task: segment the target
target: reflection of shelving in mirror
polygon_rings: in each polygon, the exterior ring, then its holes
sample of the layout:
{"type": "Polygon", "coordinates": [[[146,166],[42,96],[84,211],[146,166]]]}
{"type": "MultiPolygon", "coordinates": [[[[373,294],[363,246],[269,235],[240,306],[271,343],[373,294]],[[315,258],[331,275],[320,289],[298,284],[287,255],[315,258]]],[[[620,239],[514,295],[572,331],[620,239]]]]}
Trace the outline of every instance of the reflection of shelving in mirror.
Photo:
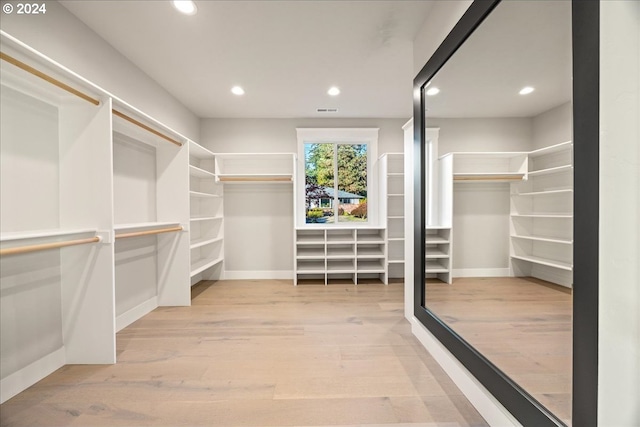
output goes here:
{"type": "Polygon", "coordinates": [[[426,268],[425,272],[427,278],[437,278],[446,283],[452,283],[452,262],[451,258],[452,238],[452,229],[448,227],[427,227],[426,231],[425,248],[426,255],[425,260],[426,268]]]}
{"type": "Polygon", "coordinates": [[[512,275],[520,276],[531,276],[568,287],[572,287],[573,239],[573,166],[572,143],[570,141],[529,152],[528,171],[528,180],[518,184],[512,184],[511,194],[510,249],[512,275]]]}

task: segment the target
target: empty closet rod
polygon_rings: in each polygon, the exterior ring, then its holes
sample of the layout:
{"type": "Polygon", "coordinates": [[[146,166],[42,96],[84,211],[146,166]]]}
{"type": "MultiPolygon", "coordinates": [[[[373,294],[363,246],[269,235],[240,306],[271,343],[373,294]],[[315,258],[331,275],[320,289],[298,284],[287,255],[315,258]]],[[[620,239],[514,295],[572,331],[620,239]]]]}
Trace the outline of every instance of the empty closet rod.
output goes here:
{"type": "Polygon", "coordinates": [[[183,226],[177,226],[175,227],[171,227],[167,228],[157,229],[143,231],[127,233],[117,234],[115,235],[115,239],[136,237],[150,235],[165,233],[172,232],[183,231],[183,226]]]}
{"type": "Polygon", "coordinates": [[[92,243],[96,243],[101,241],[100,237],[96,236],[96,237],[81,239],[72,240],[25,246],[2,249],[0,251],[0,256],[21,254],[45,250],[54,249],[71,246],[92,243]]]}
{"type": "Polygon", "coordinates": [[[112,109],[113,114],[129,122],[138,126],[147,131],[168,141],[178,146],[182,146],[182,143],[142,123],[119,111],[114,109],[112,109]]]}
{"type": "Polygon", "coordinates": [[[0,59],[10,63],[23,70],[48,82],[95,105],[100,105],[100,101],[46,74],[13,57],[2,52],[0,52],[0,59]]]}

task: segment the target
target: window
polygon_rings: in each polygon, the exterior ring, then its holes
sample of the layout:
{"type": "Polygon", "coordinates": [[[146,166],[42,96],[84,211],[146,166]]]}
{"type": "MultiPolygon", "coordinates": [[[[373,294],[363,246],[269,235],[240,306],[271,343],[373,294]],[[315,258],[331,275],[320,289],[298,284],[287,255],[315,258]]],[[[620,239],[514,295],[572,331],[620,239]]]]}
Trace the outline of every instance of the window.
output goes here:
{"type": "Polygon", "coordinates": [[[299,151],[299,161],[298,182],[304,182],[299,191],[301,203],[295,208],[299,213],[298,224],[355,225],[364,225],[372,222],[372,213],[376,204],[375,191],[375,181],[372,176],[372,160],[375,155],[375,146],[377,142],[377,129],[298,129],[299,151]]]}

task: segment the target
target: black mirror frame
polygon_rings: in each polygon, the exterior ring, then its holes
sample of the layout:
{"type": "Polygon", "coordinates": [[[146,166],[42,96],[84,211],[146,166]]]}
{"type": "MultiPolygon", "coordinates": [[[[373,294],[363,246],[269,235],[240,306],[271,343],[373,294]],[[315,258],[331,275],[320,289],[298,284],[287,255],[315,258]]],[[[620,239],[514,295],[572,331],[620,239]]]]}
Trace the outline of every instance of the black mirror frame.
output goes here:
{"type": "MultiPolygon", "coordinates": [[[[573,109],[574,149],[574,260],[572,425],[588,427],[597,425],[598,332],[598,300],[599,142],[599,1],[572,0],[573,109]]],[[[475,0],[414,79],[413,122],[414,132],[414,315],[483,385],[523,426],[565,426],[560,420],[425,307],[425,241],[426,213],[425,178],[426,173],[425,152],[425,86],[498,4],[501,0],[475,0]]]]}

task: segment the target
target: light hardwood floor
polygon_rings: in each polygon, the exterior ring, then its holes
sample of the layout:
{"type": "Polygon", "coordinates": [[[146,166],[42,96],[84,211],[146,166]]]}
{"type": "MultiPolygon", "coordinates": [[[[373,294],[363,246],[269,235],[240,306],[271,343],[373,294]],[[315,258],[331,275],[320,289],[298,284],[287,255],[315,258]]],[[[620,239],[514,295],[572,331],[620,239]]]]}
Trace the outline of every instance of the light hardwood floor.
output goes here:
{"type": "Polygon", "coordinates": [[[569,289],[532,278],[518,277],[497,278],[456,278],[451,286],[436,280],[427,282],[427,307],[462,337],[548,409],[570,426],[572,367],[572,297],[569,289]]]}
{"type": "Polygon", "coordinates": [[[410,332],[410,326],[403,316],[403,284],[362,284],[302,285],[294,288],[290,281],[205,281],[193,288],[193,306],[159,308],[122,331],[117,336],[118,363],[114,365],[71,365],[64,367],[0,407],[0,425],[7,426],[273,426],[383,425],[435,427],[486,426],[485,422],[410,332]]]}

